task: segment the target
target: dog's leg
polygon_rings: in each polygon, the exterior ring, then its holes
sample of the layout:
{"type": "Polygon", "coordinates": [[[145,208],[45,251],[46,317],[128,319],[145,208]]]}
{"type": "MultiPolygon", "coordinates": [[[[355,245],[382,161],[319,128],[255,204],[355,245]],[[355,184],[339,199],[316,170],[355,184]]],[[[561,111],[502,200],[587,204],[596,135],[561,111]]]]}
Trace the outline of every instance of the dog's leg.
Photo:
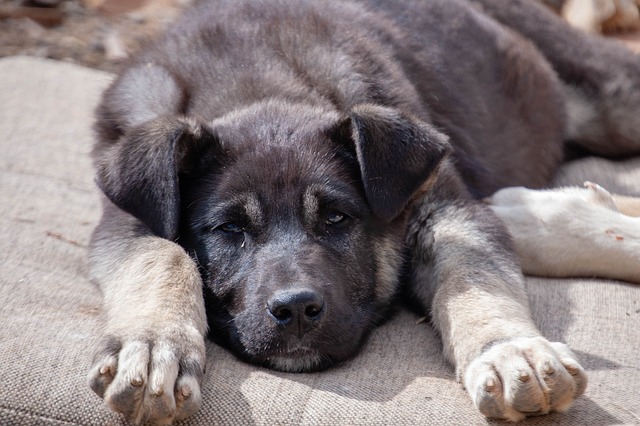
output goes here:
{"type": "Polygon", "coordinates": [[[189,416],[200,407],[201,399],[199,386],[204,372],[205,354],[204,338],[206,325],[201,279],[195,264],[181,247],[170,241],[155,236],[139,221],[116,207],[105,199],[105,211],[101,222],[93,236],[90,258],[93,278],[100,286],[104,299],[104,343],[97,349],[93,366],[88,377],[90,386],[114,410],[124,414],[136,423],[149,422],[164,424],[189,416]]]}
{"type": "Polygon", "coordinates": [[[459,377],[481,412],[487,416],[517,421],[528,415],[565,410],[585,389],[587,381],[584,371],[568,347],[562,343],[552,343],[543,338],[533,323],[530,315],[523,277],[512,251],[506,230],[488,208],[471,200],[454,174],[443,170],[434,186],[417,207],[416,215],[410,226],[410,243],[413,247],[411,284],[412,298],[421,302],[426,312],[432,312],[432,322],[442,336],[445,356],[455,365],[459,377]],[[458,201],[450,201],[453,195],[458,201]]]}
{"type": "Polygon", "coordinates": [[[623,156],[640,154],[640,102],[640,55],[636,55],[618,42],[586,34],[569,26],[540,3],[530,0],[469,0],[502,24],[521,34],[533,42],[546,58],[564,83],[566,98],[567,122],[566,139],[576,143],[594,154],[608,156],[623,156]]]}
{"type": "Polygon", "coordinates": [[[99,107],[96,128],[99,137],[94,152],[97,174],[96,181],[107,197],[102,220],[94,234],[91,251],[92,276],[99,284],[104,295],[105,342],[98,350],[89,378],[90,386],[112,408],[136,422],[168,423],[194,413],[202,404],[199,385],[204,372],[206,319],[200,274],[194,262],[174,240],[178,234],[180,206],[179,176],[181,161],[187,166],[192,155],[198,155],[200,147],[215,145],[207,131],[193,120],[180,114],[185,96],[179,84],[167,70],[151,62],[126,70],[107,91],[99,107]]]}
{"type": "Polygon", "coordinates": [[[612,198],[619,212],[627,216],[636,217],[640,217],[640,198],[636,197],[631,197],[618,195],[614,194],[612,198]]]}
{"type": "Polygon", "coordinates": [[[579,276],[596,276],[640,283],[640,219],[623,214],[640,201],[630,197],[613,197],[606,190],[592,183],[586,183],[587,188],[567,188],[537,191],[519,187],[500,190],[487,201],[495,213],[503,220],[512,236],[524,272],[533,275],[562,277],[579,276]]]}

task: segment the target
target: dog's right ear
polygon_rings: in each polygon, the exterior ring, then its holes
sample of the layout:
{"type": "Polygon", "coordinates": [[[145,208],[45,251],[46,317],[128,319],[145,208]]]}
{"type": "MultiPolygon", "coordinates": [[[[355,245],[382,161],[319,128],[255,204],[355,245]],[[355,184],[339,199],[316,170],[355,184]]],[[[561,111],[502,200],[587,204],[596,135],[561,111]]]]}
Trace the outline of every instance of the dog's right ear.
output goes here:
{"type": "Polygon", "coordinates": [[[172,240],[177,237],[179,226],[180,202],[179,179],[181,175],[192,173],[198,166],[211,161],[221,161],[224,154],[223,150],[217,138],[210,129],[189,119],[160,117],[129,129],[118,140],[104,151],[97,163],[97,183],[100,188],[113,203],[142,221],[158,236],[172,240]]]}

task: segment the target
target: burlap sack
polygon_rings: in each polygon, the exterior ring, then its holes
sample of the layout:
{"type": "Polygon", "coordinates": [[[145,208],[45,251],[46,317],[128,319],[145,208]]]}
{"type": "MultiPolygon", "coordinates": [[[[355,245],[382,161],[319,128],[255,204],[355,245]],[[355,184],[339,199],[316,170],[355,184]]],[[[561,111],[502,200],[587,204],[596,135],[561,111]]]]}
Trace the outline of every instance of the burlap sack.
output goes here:
{"type": "MultiPolygon", "coordinates": [[[[111,77],[104,73],[58,62],[19,57],[0,60],[0,424],[95,425],[126,424],[121,417],[109,411],[84,382],[99,331],[100,292],[88,281],[86,253],[89,236],[99,217],[99,201],[88,154],[92,143],[91,125],[94,106],[111,77]]],[[[283,374],[243,364],[222,349],[210,343],[206,376],[203,385],[204,405],[199,412],[183,424],[384,425],[465,425],[495,423],[478,414],[441,354],[441,344],[428,324],[416,322],[416,317],[402,310],[393,320],[376,331],[360,355],[344,365],[318,374],[283,374]]],[[[579,425],[640,424],[640,286],[601,280],[555,280],[532,278],[528,280],[531,303],[536,322],[549,339],[567,342],[578,354],[591,379],[588,390],[567,414],[554,414],[528,420],[525,425],[579,425]]],[[[621,193],[640,195],[640,159],[616,163],[600,160],[585,160],[565,168],[560,183],[579,184],[587,178],[621,193]]]]}

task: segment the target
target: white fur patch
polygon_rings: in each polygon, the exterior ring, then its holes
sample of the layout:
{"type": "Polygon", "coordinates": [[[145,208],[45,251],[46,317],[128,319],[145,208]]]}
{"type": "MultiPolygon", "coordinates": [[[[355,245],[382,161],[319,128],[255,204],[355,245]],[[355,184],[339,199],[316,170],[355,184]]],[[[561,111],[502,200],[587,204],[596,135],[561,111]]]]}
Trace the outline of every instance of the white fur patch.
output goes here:
{"type": "Polygon", "coordinates": [[[277,370],[281,371],[294,373],[312,370],[318,368],[322,363],[322,357],[318,354],[312,354],[301,357],[284,357],[286,356],[269,358],[268,362],[271,367],[277,370]]]}
{"type": "Polygon", "coordinates": [[[495,213],[503,220],[512,236],[525,274],[560,277],[577,276],[594,276],[640,282],[640,218],[627,216],[619,212],[615,200],[602,188],[589,182],[586,188],[564,188],[552,190],[531,190],[524,188],[507,188],[499,191],[487,201],[495,213]]]}

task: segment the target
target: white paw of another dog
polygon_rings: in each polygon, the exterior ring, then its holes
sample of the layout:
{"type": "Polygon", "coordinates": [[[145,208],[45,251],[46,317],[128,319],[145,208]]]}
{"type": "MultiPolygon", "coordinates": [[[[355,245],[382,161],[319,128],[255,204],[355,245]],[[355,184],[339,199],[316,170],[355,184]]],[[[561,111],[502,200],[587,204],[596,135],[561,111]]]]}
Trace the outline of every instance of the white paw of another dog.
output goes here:
{"type": "Polygon", "coordinates": [[[599,204],[613,211],[618,212],[618,208],[615,203],[612,196],[606,189],[595,183],[589,181],[585,181],[583,185],[588,190],[586,200],[596,204],[599,204]]]}
{"type": "MultiPolygon", "coordinates": [[[[165,330],[162,337],[150,338],[108,338],[97,353],[94,360],[94,364],[88,376],[89,385],[113,410],[121,413],[137,424],[143,423],[166,424],[189,416],[197,411],[201,405],[200,383],[204,374],[205,358],[205,349],[204,340],[196,330],[176,329],[169,331],[165,330]]],[[[143,333],[133,334],[138,336],[151,335],[143,333]]]]}
{"type": "Polygon", "coordinates": [[[633,242],[637,240],[633,231],[638,225],[629,222],[636,220],[620,213],[611,194],[601,187],[590,182],[585,182],[585,188],[570,187],[551,190],[533,190],[520,187],[502,189],[485,201],[506,226],[511,236],[523,270],[527,274],[552,277],[585,276],[595,276],[634,281],[638,280],[636,247],[633,242]]]}
{"type": "Polygon", "coordinates": [[[528,416],[545,414],[554,411],[562,412],[568,409],[574,400],[583,393],[587,385],[587,378],[584,371],[569,348],[563,343],[556,342],[552,343],[541,337],[517,338],[491,347],[472,362],[467,369],[464,376],[464,385],[478,409],[487,417],[519,421],[528,416]]]}
{"type": "Polygon", "coordinates": [[[585,208],[589,207],[593,208],[602,207],[617,212],[618,210],[611,194],[604,188],[590,181],[585,181],[584,188],[572,187],[567,187],[555,189],[537,190],[528,189],[523,187],[510,187],[499,190],[492,196],[484,200],[501,217],[508,218],[513,215],[507,209],[519,215],[534,216],[542,219],[556,213],[573,213],[576,208],[585,208]],[[526,208],[526,212],[521,210],[526,208]]]}

